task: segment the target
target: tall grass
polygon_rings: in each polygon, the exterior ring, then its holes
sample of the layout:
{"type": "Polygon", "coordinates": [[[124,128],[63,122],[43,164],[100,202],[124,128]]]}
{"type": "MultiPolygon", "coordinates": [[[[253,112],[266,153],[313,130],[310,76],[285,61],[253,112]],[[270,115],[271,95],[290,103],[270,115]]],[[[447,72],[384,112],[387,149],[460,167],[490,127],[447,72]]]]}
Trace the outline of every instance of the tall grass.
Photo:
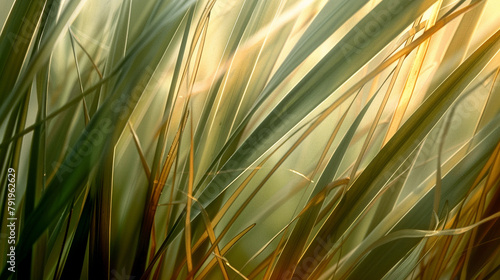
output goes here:
{"type": "Polygon", "coordinates": [[[1,279],[469,279],[495,279],[500,277],[500,82],[500,21],[498,0],[233,0],[104,1],[90,0],[5,0],[0,11],[3,26],[0,37],[0,107],[1,257],[1,279]]]}

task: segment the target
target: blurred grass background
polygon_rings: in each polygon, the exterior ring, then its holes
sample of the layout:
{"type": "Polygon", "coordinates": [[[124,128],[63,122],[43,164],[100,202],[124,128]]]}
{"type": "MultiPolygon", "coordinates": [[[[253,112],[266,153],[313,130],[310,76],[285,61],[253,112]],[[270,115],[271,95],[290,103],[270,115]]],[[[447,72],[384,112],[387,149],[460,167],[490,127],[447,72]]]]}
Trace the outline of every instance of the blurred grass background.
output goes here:
{"type": "MultiPolygon", "coordinates": [[[[500,277],[499,185],[500,181],[500,89],[498,79],[500,63],[500,3],[496,0],[469,1],[435,0],[185,0],[162,1],[112,0],[108,1],[2,0],[0,47],[0,133],[2,233],[7,232],[7,169],[15,168],[18,227],[15,275],[3,268],[1,279],[150,279],[495,279],[500,277]]],[[[7,253],[7,235],[1,235],[0,250],[7,253]]],[[[1,254],[0,258],[5,265],[8,256],[1,254]]]]}

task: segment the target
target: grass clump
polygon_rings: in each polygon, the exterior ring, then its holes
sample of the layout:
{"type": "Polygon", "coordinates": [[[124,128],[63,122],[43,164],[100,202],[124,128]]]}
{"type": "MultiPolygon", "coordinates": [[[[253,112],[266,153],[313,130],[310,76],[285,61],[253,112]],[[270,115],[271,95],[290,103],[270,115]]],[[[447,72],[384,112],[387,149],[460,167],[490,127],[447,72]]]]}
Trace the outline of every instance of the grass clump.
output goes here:
{"type": "MultiPolygon", "coordinates": [[[[8,218],[16,218],[14,274],[7,253],[0,256],[4,264],[0,279],[474,279],[499,278],[500,156],[499,72],[500,18],[495,12],[500,7],[497,1],[395,0],[266,0],[100,1],[15,0],[1,9],[3,25],[0,37],[0,134],[2,232],[10,234],[8,218]],[[15,190],[8,186],[15,172],[15,190]]],[[[0,245],[3,253],[12,251],[5,234],[0,245]]]]}

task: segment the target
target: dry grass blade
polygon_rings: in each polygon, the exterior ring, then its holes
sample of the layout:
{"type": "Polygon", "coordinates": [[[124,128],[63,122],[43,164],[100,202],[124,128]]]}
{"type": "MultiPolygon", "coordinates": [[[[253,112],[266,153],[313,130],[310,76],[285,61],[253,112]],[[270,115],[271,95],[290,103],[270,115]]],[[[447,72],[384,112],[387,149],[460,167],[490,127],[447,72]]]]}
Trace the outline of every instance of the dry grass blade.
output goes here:
{"type": "MultiPolygon", "coordinates": [[[[391,93],[400,71],[404,61],[404,56],[398,62],[394,71],[393,76],[389,85],[389,89],[387,91],[374,119],[367,135],[364,142],[360,152],[352,168],[351,174],[351,178],[354,178],[357,172],[362,159],[368,148],[369,144],[372,139],[374,133],[379,124],[380,119],[388,101],[391,93]]],[[[407,43],[411,40],[409,39],[407,43]]]]}
{"type": "MultiPolygon", "coordinates": [[[[216,240],[214,229],[214,227],[210,219],[208,214],[201,204],[196,198],[192,197],[190,198],[194,201],[195,201],[200,208],[202,212],[203,219],[205,224],[207,234],[208,234],[210,241],[213,244],[216,240]]],[[[222,259],[218,258],[217,261],[221,270],[223,276],[225,280],[229,279],[229,277],[226,270],[223,262],[222,259]]],[[[222,256],[223,254],[220,250],[218,246],[216,246],[214,250],[214,254],[218,256],[222,256]]]]}
{"type": "Polygon", "coordinates": [[[95,61],[90,54],[82,44],[80,40],[78,38],[74,33],[71,28],[70,26],[68,29],[68,30],[71,40],[74,40],[77,44],[80,47],[91,63],[94,69],[100,78],[101,79],[103,79],[103,75],[96,63],[95,61]]]}
{"type": "Polygon", "coordinates": [[[246,280],[248,280],[248,278],[235,268],[234,267],[230,265],[229,261],[225,258],[215,253],[214,252],[214,256],[218,259],[223,260],[228,267],[229,267],[241,277],[246,280]]]}
{"type": "MultiPolygon", "coordinates": [[[[391,122],[385,138],[383,142],[383,146],[392,137],[400,126],[404,117],[415,88],[420,73],[422,68],[427,51],[429,47],[430,42],[430,38],[428,38],[417,48],[417,52],[411,68],[403,90],[400,96],[398,104],[395,112],[391,120],[391,122]]],[[[429,30],[433,26],[437,19],[443,1],[441,0],[436,3],[428,20],[427,19],[425,30],[429,30]]]]}
{"type": "MultiPolygon", "coordinates": [[[[220,254],[221,255],[223,256],[225,254],[244,236],[253,228],[255,227],[255,223],[246,228],[241,232],[238,234],[233,238],[221,249],[220,254]]],[[[208,263],[208,265],[198,274],[197,279],[204,279],[211,269],[215,264],[217,261],[215,258],[208,263]]]]}
{"type": "MultiPolygon", "coordinates": [[[[189,155],[189,178],[187,198],[186,214],[185,225],[185,241],[187,261],[188,273],[190,275],[192,274],[193,266],[192,257],[191,242],[191,218],[190,220],[191,214],[192,197],[194,174],[194,151],[193,134],[193,130],[192,115],[191,117],[191,134],[190,132],[191,137],[189,155]]],[[[187,278],[192,280],[192,276],[187,278]]]]}
{"type": "MultiPolygon", "coordinates": [[[[200,62],[204,48],[204,44],[206,40],[206,36],[208,25],[208,21],[211,8],[215,2],[206,7],[210,7],[202,17],[203,21],[199,23],[198,28],[200,28],[200,33],[195,34],[195,39],[192,44],[185,70],[180,80],[180,85],[182,85],[184,80],[187,79],[187,99],[185,102],[183,118],[182,123],[182,127],[185,126],[188,111],[187,109],[190,103],[192,88],[199,68],[200,62]],[[199,41],[199,47],[194,66],[193,75],[190,80],[187,76],[187,70],[191,59],[198,41],[199,41]],[[201,35],[201,39],[198,37],[201,35]]],[[[167,157],[172,159],[169,163],[164,165],[164,167],[159,176],[159,188],[155,187],[156,181],[153,185],[153,193],[156,194],[153,201],[149,202],[150,206],[155,208],[159,200],[162,191],[165,184],[171,168],[174,162],[174,155],[177,154],[178,145],[180,145],[180,140],[176,145],[176,150],[170,150],[167,157]]],[[[142,264],[139,264],[140,260],[139,259],[135,271],[139,271],[142,270],[142,264]]],[[[154,215],[156,211],[150,211],[151,217],[147,220],[154,221],[154,215]]],[[[144,251],[148,246],[145,241],[140,247],[144,251]]],[[[179,141],[182,134],[182,130],[179,130],[176,136],[179,141]]],[[[189,241],[186,240],[186,252],[191,250],[190,245],[187,245],[189,241]]],[[[154,265],[154,260],[145,273],[148,274],[151,269],[151,265],[154,265]]],[[[190,177],[195,175],[190,173],[189,181],[195,179],[190,177]]],[[[142,235],[147,234],[148,230],[145,228],[142,235]]],[[[187,237],[191,238],[186,231],[185,233],[187,237]]],[[[185,225],[190,224],[186,219],[185,225]]],[[[191,192],[189,195],[193,194],[191,188],[191,192]]],[[[145,239],[142,236],[140,240],[145,239]]],[[[188,262],[188,269],[189,267],[189,260],[188,262]]],[[[188,197],[188,203],[190,200],[188,197]]],[[[156,257],[152,258],[156,260],[156,257]]],[[[190,204],[188,204],[189,208],[190,204]]]]}
{"type": "MultiPolygon", "coordinates": [[[[474,212],[473,219],[474,222],[478,223],[485,213],[485,205],[487,204],[486,197],[490,190],[497,186],[500,175],[500,142],[490,159],[491,165],[484,166],[488,168],[488,173],[485,179],[485,183],[481,190],[479,198],[476,203],[476,208],[474,212]]],[[[461,272],[461,277],[468,277],[468,269],[474,261],[472,260],[473,248],[478,245],[482,238],[478,238],[478,236],[484,237],[487,231],[483,232],[478,232],[479,228],[475,228],[470,236],[468,243],[467,250],[461,272]]]]}
{"type": "Polygon", "coordinates": [[[179,147],[182,134],[183,131],[187,122],[188,114],[187,109],[183,115],[181,124],[170,147],[167,157],[159,175],[159,179],[155,181],[149,198],[147,203],[147,211],[144,212],[144,221],[141,228],[141,235],[145,235],[148,237],[143,237],[139,240],[144,243],[139,246],[147,251],[149,246],[149,239],[150,228],[152,227],[157,206],[163,189],[166,183],[168,176],[173,165],[174,164],[179,147]]]}
{"type": "MultiPolygon", "coordinates": [[[[363,157],[366,151],[376,129],[387,103],[396,83],[397,79],[400,74],[401,69],[405,60],[407,56],[404,56],[399,59],[395,69],[390,83],[383,100],[381,104],[373,122],[367,135],[364,143],[360,153],[352,169],[351,174],[351,178],[354,178],[363,157]]],[[[417,28],[423,16],[421,16],[413,23],[413,29],[417,28]]],[[[408,46],[414,38],[414,33],[407,39],[404,46],[408,46]]],[[[375,81],[373,85],[375,87],[375,81]]],[[[382,145],[386,143],[384,141],[382,145]]],[[[372,89],[373,92],[373,86],[372,89]]]]}
{"type": "Polygon", "coordinates": [[[151,174],[151,172],[146,159],[143,151],[138,137],[135,131],[131,122],[129,121],[128,123],[130,131],[133,137],[133,139],[140,157],[141,163],[145,172],[147,177],[149,178],[151,174]]]}

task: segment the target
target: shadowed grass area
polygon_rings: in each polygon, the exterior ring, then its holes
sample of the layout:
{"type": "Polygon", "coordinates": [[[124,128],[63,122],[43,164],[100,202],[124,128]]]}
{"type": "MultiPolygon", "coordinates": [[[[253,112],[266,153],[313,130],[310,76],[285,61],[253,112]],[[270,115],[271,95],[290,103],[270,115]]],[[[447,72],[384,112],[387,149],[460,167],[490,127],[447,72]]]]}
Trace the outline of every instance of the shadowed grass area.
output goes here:
{"type": "Polygon", "coordinates": [[[181,0],[177,1],[7,0],[0,10],[2,26],[0,37],[0,172],[2,279],[432,279],[495,279],[500,277],[500,82],[500,21],[498,0],[402,0],[181,0]]]}

